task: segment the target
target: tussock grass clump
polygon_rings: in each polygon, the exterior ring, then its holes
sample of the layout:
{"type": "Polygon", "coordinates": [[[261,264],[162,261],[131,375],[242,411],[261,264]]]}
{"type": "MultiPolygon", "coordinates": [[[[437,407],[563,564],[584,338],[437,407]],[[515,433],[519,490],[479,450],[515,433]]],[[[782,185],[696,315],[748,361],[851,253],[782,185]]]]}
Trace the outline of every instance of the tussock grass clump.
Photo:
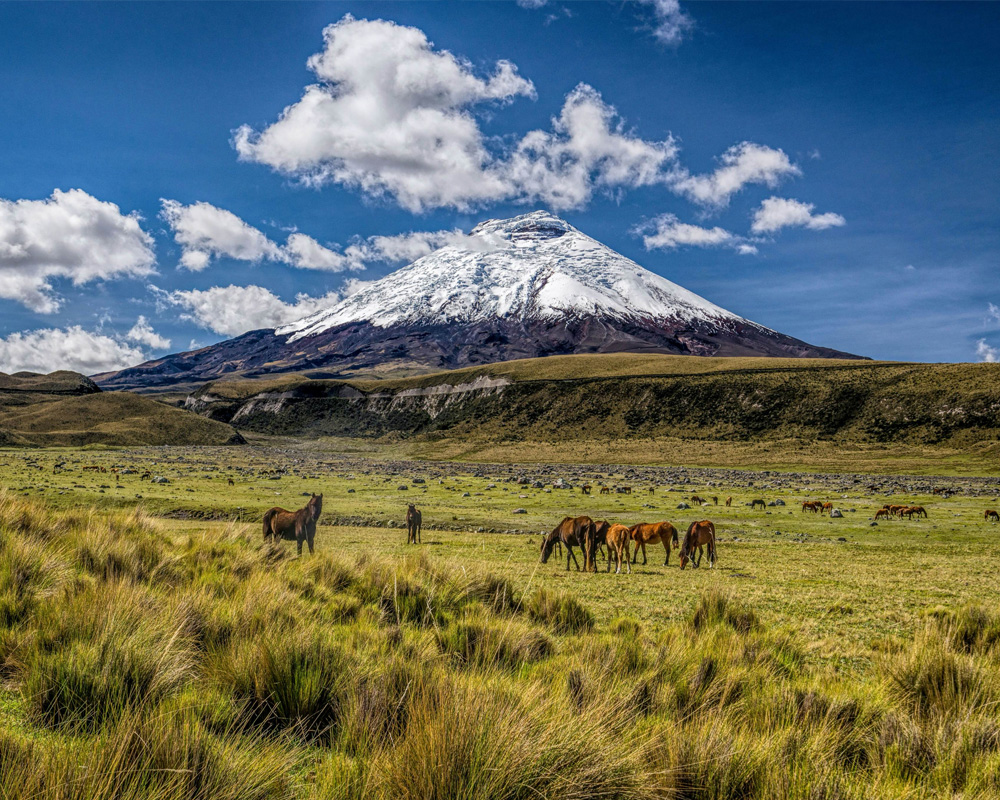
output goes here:
{"type": "Polygon", "coordinates": [[[604,727],[598,714],[566,716],[536,712],[548,704],[533,691],[524,695],[486,691],[452,679],[413,697],[408,731],[388,758],[383,779],[382,797],[421,797],[430,800],[462,799],[491,800],[546,797],[555,800],[586,800],[590,798],[639,798],[647,796],[642,787],[643,774],[636,749],[604,727]]]}
{"type": "Polygon", "coordinates": [[[909,651],[896,658],[889,666],[892,690],[901,701],[910,705],[917,714],[947,717],[960,714],[971,708],[976,708],[995,701],[997,696],[995,679],[964,654],[953,652],[946,639],[933,629],[927,629],[918,635],[909,651]]]}
{"type": "Polygon", "coordinates": [[[550,638],[537,629],[514,620],[505,620],[497,625],[481,618],[471,617],[451,625],[446,629],[437,631],[437,640],[441,651],[454,657],[460,664],[486,668],[516,669],[524,665],[533,663],[548,657],[554,652],[554,646],[550,638]]]}
{"type": "Polygon", "coordinates": [[[540,587],[523,602],[526,612],[530,619],[550,625],[557,633],[578,633],[592,630],[595,621],[592,613],[568,592],[556,592],[540,587]]]}
{"type": "Polygon", "coordinates": [[[691,625],[695,630],[700,632],[714,625],[725,624],[740,633],[748,633],[758,628],[760,624],[752,609],[735,601],[727,594],[714,589],[703,592],[691,618],[691,625]]]}
{"type": "Polygon", "coordinates": [[[241,707],[239,715],[244,726],[269,731],[289,731],[309,741],[327,734],[339,719],[353,665],[346,653],[324,637],[317,638],[285,633],[273,633],[258,640],[245,640],[223,653],[212,654],[207,669],[218,686],[229,692],[241,707]]]}

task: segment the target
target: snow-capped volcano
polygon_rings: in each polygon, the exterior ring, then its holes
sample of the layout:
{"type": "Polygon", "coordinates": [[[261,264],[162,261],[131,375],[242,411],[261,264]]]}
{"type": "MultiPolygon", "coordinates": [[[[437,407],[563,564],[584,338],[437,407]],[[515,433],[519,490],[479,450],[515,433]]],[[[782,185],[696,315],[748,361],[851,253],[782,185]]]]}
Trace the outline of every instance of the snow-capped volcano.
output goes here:
{"type": "Polygon", "coordinates": [[[549,213],[538,211],[509,219],[484,221],[459,241],[439,249],[369,285],[327,309],[285,327],[258,330],[200,350],[168,356],[126,370],[94,377],[103,388],[141,388],[213,380],[230,373],[247,376],[299,370],[326,376],[357,374],[358,370],[392,372],[440,369],[559,354],[639,351],[714,356],[852,357],[791,338],[734,314],[649,271],[549,213]]]}
{"type": "Polygon", "coordinates": [[[680,321],[751,323],[644,268],[549,213],[539,211],[505,220],[489,220],[476,226],[464,242],[443,247],[358,292],[333,307],[276,330],[294,341],[349,323],[366,322],[381,328],[403,325],[471,324],[497,320],[555,320],[567,317],[604,317],[622,320],[670,319],[680,321]]]}

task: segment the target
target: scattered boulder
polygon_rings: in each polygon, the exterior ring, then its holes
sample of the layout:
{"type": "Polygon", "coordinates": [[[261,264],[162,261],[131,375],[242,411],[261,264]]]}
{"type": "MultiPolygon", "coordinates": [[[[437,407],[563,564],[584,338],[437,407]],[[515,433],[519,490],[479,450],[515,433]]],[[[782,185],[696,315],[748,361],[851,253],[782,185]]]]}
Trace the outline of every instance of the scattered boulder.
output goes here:
{"type": "Polygon", "coordinates": [[[396,488],[400,491],[404,491],[408,490],[408,486],[406,485],[400,485],[396,488]]]}
{"type": "Polygon", "coordinates": [[[691,508],[692,507],[688,504],[684,502],[681,503],[677,505],[677,509],[683,510],[687,510],[691,508]]]}
{"type": "Polygon", "coordinates": [[[155,484],[169,484],[170,480],[163,476],[154,476],[151,482],[155,484]]]}
{"type": "Polygon", "coordinates": [[[425,483],[425,479],[417,477],[413,478],[411,478],[411,483],[414,484],[423,484],[425,483]]]}
{"type": "Polygon", "coordinates": [[[830,515],[831,518],[842,518],[844,513],[839,509],[835,508],[831,510],[830,515]]]}
{"type": "Polygon", "coordinates": [[[527,510],[523,508],[519,508],[512,511],[512,514],[527,514],[527,510]]]}

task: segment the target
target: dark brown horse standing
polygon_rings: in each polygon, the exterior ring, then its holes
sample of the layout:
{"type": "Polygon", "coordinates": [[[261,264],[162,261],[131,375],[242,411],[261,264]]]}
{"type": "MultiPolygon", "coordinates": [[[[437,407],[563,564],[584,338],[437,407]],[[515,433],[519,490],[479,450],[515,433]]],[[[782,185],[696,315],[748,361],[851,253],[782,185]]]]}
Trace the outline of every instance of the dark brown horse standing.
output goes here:
{"type": "Polygon", "coordinates": [[[271,508],[263,516],[263,533],[265,541],[289,540],[297,542],[297,552],[301,556],[303,542],[307,542],[310,554],[314,554],[314,540],[317,522],[321,514],[323,495],[313,494],[305,507],[294,512],[278,507],[271,508]]]}
{"type": "Polygon", "coordinates": [[[669,565],[671,542],[674,546],[678,546],[678,531],[670,522],[664,521],[657,523],[639,523],[630,528],[630,537],[635,543],[632,559],[633,564],[637,562],[638,555],[641,547],[643,558],[643,565],[647,564],[646,544],[652,545],[661,542],[666,550],[665,565],[669,565]]]}
{"type": "Polygon", "coordinates": [[[703,544],[708,546],[709,566],[714,567],[716,560],[716,550],[715,527],[711,521],[707,520],[691,522],[684,538],[680,552],[680,568],[684,569],[688,561],[692,562],[694,568],[699,567],[703,552],[703,544]],[[695,561],[695,549],[699,551],[695,561]]]}
{"type": "Polygon", "coordinates": [[[409,503],[406,516],[407,536],[407,544],[419,544],[422,522],[422,516],[420,511],[414,505],[409,503]]]}
{"type": "Polygon", "coordinates": [[[596,536],[596,526],[593,520],[587,516],[574,517],[566,517],[543,539],[541,547],[541,563],[546,563],[556,544],[560,542],[567,548],[567,567],[568,571],[571,557],[579,572],[580,568],[572,547],[580,547],[585,555],[586,567],[588,571],[592,561],[595,565],[596,572],[596,548],[594,544],[596,536]]]}

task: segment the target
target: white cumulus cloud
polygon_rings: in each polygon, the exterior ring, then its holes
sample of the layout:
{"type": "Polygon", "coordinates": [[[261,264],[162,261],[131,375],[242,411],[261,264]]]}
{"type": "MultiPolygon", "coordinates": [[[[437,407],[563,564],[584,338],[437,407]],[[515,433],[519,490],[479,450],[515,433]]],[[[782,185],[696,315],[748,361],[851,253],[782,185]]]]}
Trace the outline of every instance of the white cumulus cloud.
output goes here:
{"type": "Polygon", "coordinates": [[[678,0],[637,0],[644,5],[651,6],[656,19],[653,31],[654,37],[662,43],[670,45],[678,45],[693,26],[693,20],[681,8],[678,0]]]}
{"type": "MultiPolygon", "coordinates": [[[[652,231],[643,236],[643,243],[647,250],[656,249],[672,249],[682,246],[710,247],[731,245],[737,246],[740,238],[720,227],[707,228],[682,222],[673,214],[662,214],[637,231],[652,231]]],[[[751,249],[743,252],[756,252],[756,248],[751,249]]]]}
{"type": "Polygon", "coordinates": [[[679,169],[673,178],[672,187],[676,192],[697,204],[712,208],[720,208],[727,205],[731,197],[749,184],[763,184],[773,188],[785,177],[801,175],[801,171],[782,150],[750,142],[743,142],[728,149],[720,158],[720,166],[711,173],[703,175],[692,175],[684,169],[679,169]]]}
{"type": "Polygon", "coordinates": [[[125,336],[127,340],[144,344],[154,349],[166,349],[170,347],[171,340],[155,332],[145,316],[140,315],[135,324],[125,336]]]}
{"type": "Polygon", "coordinates": [[[228,336],[236,336],[252,330],[277,327],[290,323],[335,304],[341,298],[338,292],[330,292],[317,298],[304,294],[297,295],[295,303],[286,303],[269,290],[256,285],[242,286],[215,287],[205,290],[184,290],[171,292],[164,298],[169,302],[187,310],[181,317],[216,333],[228,336]]]}
{"type": "Polygon", "coordinates": [[[664,168],[676,158],[677,148],[672,137],[658,142],[646,141],[627,132],[615,109],[604,102],[600,94],[589,85],[579,84],[567,97],[559,117],[552,120],[552,131],[533,130],[524,137],[502,169],[506,180],[521,202],[542,202],[557,210],[582,206],[590,200],[595,187],[604,189],[633,188],[664,182],[667,178],[664,168]]]}
{"type": "Polygon", "coordinates": [[[421,30],[382,20],[358,20],[348,15],[324,30],[325,48],[307,61],[319,82],[306,88],[301,100],[286,108],[278,121],[258,133],[244,125],[234,135],[234,145],[241,159],[261,163],[312,184],[332,182],[361,188],[367,195],[390,195],[403,207],[415,212],[437,207],[466,208],[507,192],[502,177],[490,167],[491,158],[471,109],[484,102],[507,102],[518,96],[534,97],[535,89],[509,62],[499,60],[491,76],[479,77],[470,63],[445,50],[436,50],[421,30]]]}
{"type": "Polygon", "coordinates": [[[230,211],[202,202],[184,205],[174,200],[162,199],[161,215],[173,232],[175,241],[182,247],[180,266],[193,271],[201,271],[208,267],[212,259],[223,257],[255,263],[265,260],[287,264],[295,267],[336,272],[348,269],[360,269],[364,265],[352,263],[341,254],[322,245],[310,236],[296,232],[290,234],[284,246],[278,245],[258,229],[250,225],[230,211]]]}
{"type": "Polygon", "coordinates": [[[0,200],[0,298],[14,300],[37,312],[52,313],[59,309],[62,301],[53,293],[52,278],[66,278],[78,286],[96,280],[151,274],[155,264],[152,238],[141,228],[138,214],[123,214],[117,205],[98,199],[79,189],[65,191],[55,190],[49,198],[42,200],[0,200]]]}
{"type": "Polygon", "coordinates": [[[980,362],[994,363],[1000,360],[1000,349],[990,346],[984,338],[977,341],[976,350],[976,354],[980,362]]]}
{"type": "Polygon", "coordinates": [[[87,375],[124,368],[147,360],[147,356],[140,348],[115,337],[88,331],[78,325],[62,329],[49,328],[13,333],[0,340],[0,371],[11,373],[22,371],[47,373],[58,370],[73,370],[87,375]]]}
{"type": "Polygon", "coordinates": [[[842,226],[846,224],[844,217],[835,213],[814,214],[814,205],[787,198],[770,197],[764,201],[754,214],[751,229],[754,233],[773,233],[785,227],[803,227],[813,230],[822,230],[832,227],[842,226]]]}

